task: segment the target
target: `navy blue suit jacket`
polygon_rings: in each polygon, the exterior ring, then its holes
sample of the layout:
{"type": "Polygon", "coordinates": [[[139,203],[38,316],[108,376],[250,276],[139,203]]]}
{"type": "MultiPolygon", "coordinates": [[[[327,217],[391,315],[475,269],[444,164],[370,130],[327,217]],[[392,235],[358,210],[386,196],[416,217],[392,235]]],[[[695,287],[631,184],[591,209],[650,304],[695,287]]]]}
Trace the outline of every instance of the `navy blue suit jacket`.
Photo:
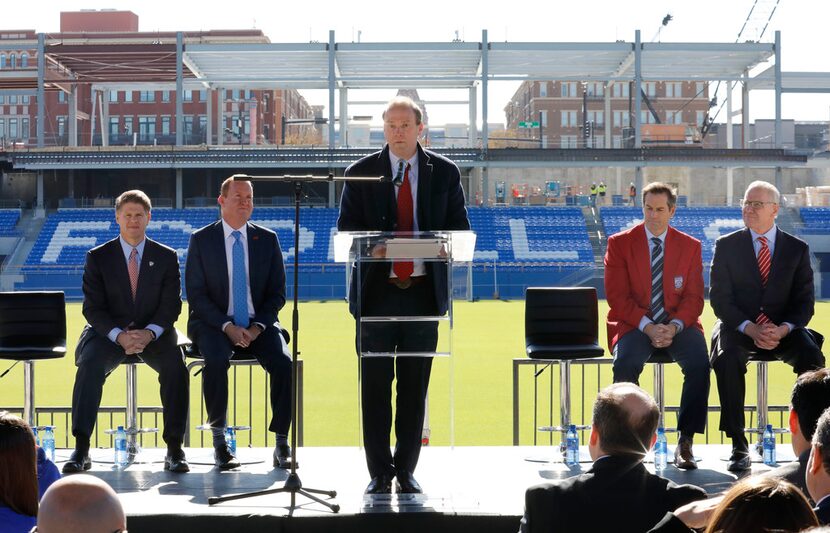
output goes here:
{"type": "MultiPolygon", "coordinates": [[[[189,309],[188,332],[192,331],[195,325],[202,323],[219,330],[225,322],[234,320],[228,315],[229,295],[228,267],[225,250],[223,226],[220,220],[194,232],[190,240],[186,263],[185,280],[189,309]]],[[[278,313],[285,303],[285,285],[286,277],[282,254],[276,232],[249,222],[246,226],[248,247],[248,256],[250,287],[254,310],[253,321],[270,327],[278,322],[278,313]]]]}
{"type": "MultiPolygon", "coordinates": [[[[419,231],[438,231],[469,230],[470,226],[465,206],[464,193],[461,186],[459,169],[452,161],[440,155],[422,148],[419,143],[418,148],[417,220],[419,231]]],[[[342,192],[340,210],[337,226],[339,231],[375,231],[388,232],[395,231],[397,223],[397,202],[392,181],[379,183],[346,182],[342,192]]],[[[390,176],[391,166],[388,144],[383,149],[361,159],[346,169],[345,176],[390,176]]],[[[434,283],[438,315],[443,315],[447,309],[447,296],[446,264],[429,262],[425,265],[434,283]]],[[[391,267],[390,263],[375,263],[362,270],[362,293],[365,297],[367,286],[382,283],[389,277],[391,267]]],[[[350,312],[357,316],[356,280],[352,279],[349,295],[350,312]]]]}
{"type": "Polygon", "coordinates": [[[807,243],[781,230],[777,230],[769,277],[766,287],[762,286],[758,265],[749,229],[745,228],[721,237],[716,241],[710,276],[710,302],[715,314],[728,329],[736,329],[745,319],[754,322],[761,310],[776,324],[788,322],[798,327],[806,327],[814,313],[814,294],[813,275],[807,243]]]}
{"type": "Polygon", "coordinates": [[[88,251],[86,257],[82,286],[84,297],[82,310],[88,324],[81,335],[76,350],[76,362],[81,360],[87,341],[94,336],[106,337],[113,328],[125,329],[129,326],[136,329],[143,328],[150,324],[155,324],[166,330],[158,342],[174,347],[178,339],[173,326],[181,311],[181,290],[179,265],[176,252],[172,249],[147,238],[141,260],[135,302],[132,296],[127,263],[118,237],[88,251]]]}

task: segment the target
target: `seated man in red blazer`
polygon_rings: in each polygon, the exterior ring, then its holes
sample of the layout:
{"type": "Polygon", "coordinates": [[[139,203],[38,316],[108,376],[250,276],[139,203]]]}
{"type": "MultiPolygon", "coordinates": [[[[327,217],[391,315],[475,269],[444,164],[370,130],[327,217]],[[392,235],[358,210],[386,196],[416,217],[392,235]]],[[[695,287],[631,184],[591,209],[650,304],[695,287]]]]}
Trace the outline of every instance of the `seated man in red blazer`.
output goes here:
{"type": "Polygon", "coordinates": [[[646,361],[655,350],[665,350],[681,367],[684,377],[678,420],[679,442],[674,454],[677,468],[693,469],[697,467],[692,450],[693,434],[703,432],[705,428],[710,377],[710,368],[705,340],[699,317],[703,308],[703,287],[701,245],[699,241],[669,226],[676,209],[676,193],[665,184],[656,182],[644,187],[642,195],[644,222],[609,238],[605,258],[605,291],[610,308],[607,319],[608,343],[613,355],[613,382],[637,382],[646,361]]]}

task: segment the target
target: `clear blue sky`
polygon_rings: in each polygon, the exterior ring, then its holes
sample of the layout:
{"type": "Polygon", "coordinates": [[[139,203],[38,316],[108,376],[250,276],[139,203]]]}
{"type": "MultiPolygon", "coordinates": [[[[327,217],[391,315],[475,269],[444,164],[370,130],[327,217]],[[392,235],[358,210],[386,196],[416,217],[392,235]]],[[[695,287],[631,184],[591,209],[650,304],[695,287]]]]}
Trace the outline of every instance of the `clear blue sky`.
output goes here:
{"type": "MultiPolygon", "coordinates": [[[[480,0],[420,0],[408,3],[381,2],[374,0],[349,2],[328,0],[304,1],[233,2],[208,0],[201,2],[70,0],[42,0],[32,3],[33,9],[17,8],[4,10],[0,23],[1,29],[31,29],[41,32],[59,31],[59,11],[108,8],[133,10],[138,16],[141,31],[260,28],[274,42],[328,41],[328,30],[335,30],[337,41],[356,41],[360,32],[362,42],[412,41],[451,41],[458,34],[463,41],[480,41],[482,29],[487,29],[490,41],[633,41],[635,29],[641,29],[643,40],[648,41],[655,36],[664,16],[670,12],[674,19],[660,33],[663,42],[734,42],[755,0],[634,0],[627,2],[616,0],[595,0],[583,2],[552,0],[512,2],[480,0]]],[[[781,0],[762,40],[772,41],[775,29],[782,31],[782,64],[784,71],[830,71],[830,58],[826,47],[830,4],[827,0],[781,0]]],[[[784,95],[783,118],[827,121],[830,116],[830,96],[784,95]]],[[[516,83],[491,84],[489,113],[491,121],[503,121],[503,106],[515,90],[516,83]]],[[[774,114],[772,91],[753,91],[750,109],[753,118],[772,118],[774,114]]],[[[466,109],[442,106],[430,110],[432,124],[467,120],[466,109]]],[[[350,93],[353,99],[384,99],[392,93],[350,93]]],[[[426,92],[431,98],[464,99],[466,92],[442,95],[426,92]]],[[[306,95],[314,103],[327,103],[327,97],[313,92],[306,95]]],[[[761,5],[772,6],[776,0],[761,0],[761,5]]],[[[745,35],[744,39],[757,39],[757,32],[745,35]]]]}

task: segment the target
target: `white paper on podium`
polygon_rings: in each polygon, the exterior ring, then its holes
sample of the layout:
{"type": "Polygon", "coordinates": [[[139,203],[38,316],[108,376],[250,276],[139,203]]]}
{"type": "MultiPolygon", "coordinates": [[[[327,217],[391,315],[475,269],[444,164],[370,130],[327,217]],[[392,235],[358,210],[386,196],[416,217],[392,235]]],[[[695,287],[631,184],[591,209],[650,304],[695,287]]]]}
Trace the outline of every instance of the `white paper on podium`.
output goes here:
{"type": "MultiPolygon", "coordinates": [[[[437,239],[423,239],[396,238],[386,241],[386,248],[385,257],[389,259],[412,259],[433,258],[442,257],[441,253],[443,246],[442,241],[437,239]]],[[[446,252],[442,255],[446,257],[446,252]]]]}

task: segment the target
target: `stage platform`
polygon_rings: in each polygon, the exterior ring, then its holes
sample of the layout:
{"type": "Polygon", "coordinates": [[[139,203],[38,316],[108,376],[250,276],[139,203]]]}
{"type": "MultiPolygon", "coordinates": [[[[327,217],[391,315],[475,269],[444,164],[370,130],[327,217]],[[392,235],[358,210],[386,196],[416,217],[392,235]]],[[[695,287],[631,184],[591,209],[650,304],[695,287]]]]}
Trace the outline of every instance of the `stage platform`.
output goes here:
{"type": "MultiPolygon", "coordinates": [[[[303,447],[298,450],[299,475],[305,487],[337,491],[337,496],[331,500],[341,507],[337,515],[318,503],[297,495],[297,507],[291,512],[289,494],[277,494],[208,505],[208,497],[282,487],[288,472],[271,467],[272,449],[256,448],[238,449],[238,457],[244,463],[240,469],[220,473],[213,465],[212,448],[194,448],[185,450],[192,469],[189,474],[171,474],[163,470],[164,449],[145,449],[135,463],[120,471],[113,468],[111,449],[92,449],[93,466],[90,473],[108,482],[118,493],[128,515],[128,528],[131,533],[237,532],[341,532],[474,531],[478,533],[517,532],[524,505],[524,492],[527,486],[572,476],[591,467],[587,449],[583,446],[581,468],[569,468],[561,462],[561,455],[552,447],[424,447],[416,475],[425,492],[421,495],[368,497],[362,493],[369,481],[362,449],[356,448],[303,447]]],[[[695,452],[700,461],[698,471],[681,471],[669,465],[663,475],[679,483],[694,483],[715,494],[728,488],[738,478],[725,470],[728,445],[695,445],[695,452]]],[[[780,445],[777,450],[780,463],[794,459],[789,445],[780,445]]],[[[70,450],[57,450],[58,467],[68,458],[70,450]]],[[[770,470],[761,463],[753,463],[752,474],[770,470]]]]}

